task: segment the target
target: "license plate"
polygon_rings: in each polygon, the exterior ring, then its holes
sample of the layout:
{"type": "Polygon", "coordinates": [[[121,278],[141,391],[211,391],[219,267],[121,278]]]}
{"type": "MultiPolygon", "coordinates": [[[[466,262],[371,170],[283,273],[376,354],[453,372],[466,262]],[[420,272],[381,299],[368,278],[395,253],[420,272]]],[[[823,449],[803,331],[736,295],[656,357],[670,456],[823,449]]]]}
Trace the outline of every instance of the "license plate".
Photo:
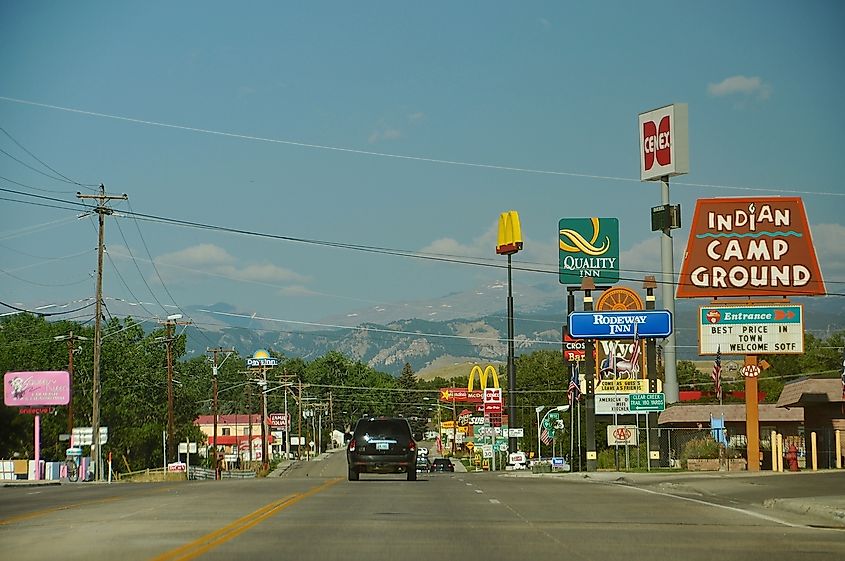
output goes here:
{"type": "Polygon", "coordinates": [[[385,442],[377,442],[376,445],[376,450],[389,450],[389,443],[385,442]]]}

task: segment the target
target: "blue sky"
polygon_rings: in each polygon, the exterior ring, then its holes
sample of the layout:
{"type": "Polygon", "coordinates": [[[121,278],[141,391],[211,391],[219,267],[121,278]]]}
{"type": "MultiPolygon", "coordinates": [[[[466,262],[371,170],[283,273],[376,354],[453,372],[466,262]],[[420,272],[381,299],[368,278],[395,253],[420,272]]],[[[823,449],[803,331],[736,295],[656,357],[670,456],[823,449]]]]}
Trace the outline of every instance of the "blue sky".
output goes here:
{"type": "MultiPolygon", "coordinates": [[[[619,217],[622,275],[637,278],[660,267],[659,239],[650,230],[650,208],[660,203],[659,185],[638,181],[637,114],[673,102],[689,103],[691,173],[672,181],[672,200],[682,205],[684,225],[689,225],[696,199],[720,196],[798,195],[804,200],[829,292],[845,293],[845,190],[841,182],[845,40],[839,28],[845,12],[840,2],[697,3],[623,2],[576,4],[552,2],[305,3],[115,2],[5,2],[0,8],[0,127],[52,169],[83,184],[105,184],[109,193],[127,193],[134,212],[288,237],[457,256],[462,259],[504,264],[494,253],[497,215],[512,208],[520,212],[526,248],[513,261],[550,272],[515,274],[515,285],[557,281],[557,226],[561,217],[619,217]]],[[[106,297],[149,303],[139,317],[172,314],[168,307],[230,303],[241,312],[312,323],[395,302],[424,301],[506,280],[505,269],[455,264],[187,228],[119,216],[129,205],[115,202],[117,216],[107,219],[106,297]]],[[[92,297],[96,234],[91,220],[69,211],[1,200],[0,205],[0,300],[28,308],[92,297]]],[[[0,152],[0,187],[73,201],[79,186],[50,179],[0,152]]],[[[0,148],[39,171],[55,176],[1,132],[0,148]]],[[[675,233],[676,270],[688,232],[684,228],[675,233]]],[[[39,201],[3,191],[0,197],[39,201]]]]}

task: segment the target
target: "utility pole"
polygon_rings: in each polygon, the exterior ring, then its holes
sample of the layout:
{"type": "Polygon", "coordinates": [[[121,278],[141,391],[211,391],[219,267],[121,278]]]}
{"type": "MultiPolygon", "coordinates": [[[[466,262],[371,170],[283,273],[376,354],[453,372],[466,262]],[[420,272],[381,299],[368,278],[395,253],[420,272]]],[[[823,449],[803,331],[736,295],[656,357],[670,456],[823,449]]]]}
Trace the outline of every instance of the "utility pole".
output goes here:
{"type": "Polygon", "coordinates": [[[174,401],[173,378],[173,364],[172,345],[175,339],[173,336],[173,327],[177,325],[189,325],[192,321],[178,321],[182,318],[182,314],[174,314],[167,317],[166,321],[159,321],[159,323],[165,326],[166,334],[160,341],[165,343],[167,360],[167,383],[168,405],[167,430],[167,446],[166,457],[168,461],[172,460],[175,456],[176,445],[174,425],[174,401]]]}
{"type": "Polygon", "coordinates": [[[215,479],[220,479],[219,462],[217,443],[218,405],[218,368],[235,352],[234,349],[225,349],[219,347],[215,348],[207,348],[206,352],[212,354],[211,360],[213,377],[212,381],[213,385],[213,429],[212,448],[214,456],[213,465],[215,472],[215,479]],[[222,362],[218,363],[218,353],[226,353],[222,362]]]}
{"type": "Polygon", "coordinates": [[[76,350],[74,347],[77,341],[85,341],[89,340],[87,337],[76,335],[71,331],[68,335],[54,337],[53,339],[58,342],[63,341],[67,342],[68,354],[68,371],[70,379],[69,398],[67,416],[67,432],[70,438],[69,447],[73,446],[72,432],[73,428],[73,355],[76,350]]]}
{"type": "Polygon", "coordinates": [[[100,426],[100,410],[99,406],[100,390],[100,352],[101,342],[102,288],[105,216],[113,214],[112,210],[105,205],[112,200],[128,200],[126,193],[118,196],[106,195],[104,185],[100,184],[100,193],[93,195],[87,195],[77,192],[76,196],[80,199],[93,199],[97,200],[97,206],[94,210],[98,215],[98,262],[95,301],[95,326],[93,356],[92,424],[92,437],[91,454],[94,467],[94,480],[101,480],[103,471],[99,459],[101,455],[99,430],[100,426]]]}

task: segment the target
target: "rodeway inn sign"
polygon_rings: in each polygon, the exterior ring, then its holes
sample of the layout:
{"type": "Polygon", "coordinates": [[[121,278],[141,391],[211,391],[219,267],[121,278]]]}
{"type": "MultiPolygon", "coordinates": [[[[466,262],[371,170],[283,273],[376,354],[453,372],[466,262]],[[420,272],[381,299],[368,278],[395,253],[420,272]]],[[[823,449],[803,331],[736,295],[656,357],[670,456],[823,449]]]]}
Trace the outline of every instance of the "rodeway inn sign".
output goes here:
{"type": "Polygon", "coordinates": [[[575,312],[569,315],[569,328],[571,337],[581,339],[622,339],[638,337],[643,338],[664,338],[670,335],[673,329],[671,314],[666,310],[638,310],[636,311],[587,312],[575,312]]]}

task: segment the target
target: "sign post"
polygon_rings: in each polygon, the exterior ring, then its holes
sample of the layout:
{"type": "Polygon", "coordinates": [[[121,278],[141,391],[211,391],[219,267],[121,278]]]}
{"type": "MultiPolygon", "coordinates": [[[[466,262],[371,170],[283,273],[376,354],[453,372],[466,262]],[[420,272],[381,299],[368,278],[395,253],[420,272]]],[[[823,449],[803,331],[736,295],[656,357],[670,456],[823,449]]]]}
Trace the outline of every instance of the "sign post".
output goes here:
{"type": "MultiPolygon", "coordinates": [[[[671,210],[669,187],[669,177],[689,173],[688,110],[686,103],[677,103],[642,113],[638,117],[640,164],[641,181],[661,181],[661,203],[665,211],[671,210]]],[[[673,241],[671,231],[681,225],[664,219],[661,225],[661,264],[662,298],[665,307],[673,316],[675,312],[673,241]]],[[[665,387],[669,403],[678,402],[679,396],[676,367],[675,336],[672,334],[667,337],[664,348],[665,364],[665,387]]]]}

